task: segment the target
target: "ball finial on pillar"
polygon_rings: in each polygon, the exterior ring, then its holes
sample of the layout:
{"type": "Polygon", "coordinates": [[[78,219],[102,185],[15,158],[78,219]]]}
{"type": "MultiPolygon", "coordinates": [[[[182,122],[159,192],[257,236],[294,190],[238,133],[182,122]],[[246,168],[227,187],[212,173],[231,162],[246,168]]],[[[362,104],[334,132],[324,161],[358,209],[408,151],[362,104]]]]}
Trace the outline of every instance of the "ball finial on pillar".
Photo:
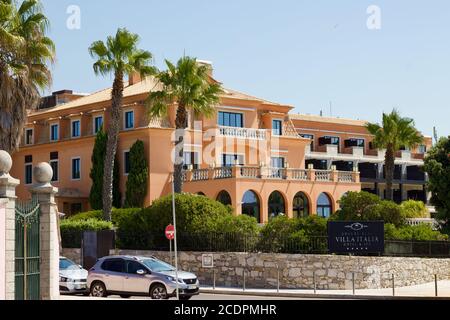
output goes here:
{"type": "Polygon", "coordinates": [[[36,182],[40,184],[46,184],[50,182],[53,176],[53,171],[51,167],[48,163],[42,162],[35,166],[33,170],[33,175],[36,182]]]}
{"type": "Polygon", "coordinates": [[[12,166],[12,159],[8,152],[4,151],[5,150],[0,150],[0,176],[4,175],[8,175],[12,166]]]}

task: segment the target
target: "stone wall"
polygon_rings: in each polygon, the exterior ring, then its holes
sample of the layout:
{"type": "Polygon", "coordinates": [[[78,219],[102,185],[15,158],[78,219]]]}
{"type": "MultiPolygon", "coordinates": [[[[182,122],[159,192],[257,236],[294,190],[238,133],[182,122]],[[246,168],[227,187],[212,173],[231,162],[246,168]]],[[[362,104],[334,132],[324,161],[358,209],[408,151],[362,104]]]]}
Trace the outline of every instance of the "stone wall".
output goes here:
{"type": "MultiPolygon", "coordinates": [[[[179,252],[179,259],[180,268],[197,274],[202,285],[212,285],[215,270],[217,286],[236,287],[243,287],[243,273],[246,269],[246,288],[277,288],[278,272],[280,279],[280,288],[312,289],[314,285],[313,276],[315,272],[317,289],[352,289],[352,275],[355,273],[355,289],[366,289],[387,288],[392,286],[391,278],[394,273],[396,287],[415,285],[434,281],[434,274],[438,275],[439,279],[450,279],[450,259],[436,259],[393,257],[357,257],[330,255],[259,254],[253,253],[214,253],[215,269],[202,269],[202,252],[179,252]]],[[[153,256],[170,263],[169,252],[123,250],[111,251],[111,254],[153,256]]],[[[80,252],[76,249],[64,249],[64,255],[79,262],[80,252]]]]}

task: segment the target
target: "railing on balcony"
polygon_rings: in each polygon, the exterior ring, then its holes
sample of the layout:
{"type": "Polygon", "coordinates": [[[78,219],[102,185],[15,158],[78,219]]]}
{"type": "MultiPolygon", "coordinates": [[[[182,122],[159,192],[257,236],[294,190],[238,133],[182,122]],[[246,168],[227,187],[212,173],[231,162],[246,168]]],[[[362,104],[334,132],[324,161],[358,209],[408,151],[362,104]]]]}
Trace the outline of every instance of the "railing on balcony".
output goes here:
{"type": "Polygon", "coordinates": [[[232,178],[232,168],[230,167],[220,167],[218,168],[214,168],[214,179],[221,179],[232,178]]]}
{"type": "Polygon", "coordinates": [[[202,181],[209,180],[209,169],[198,169],[192,171],[192,180],[195,181],[202,181]]]}
{"type": "Polygon", "coordinates": [[[268,168],[268,178],[271,179],[286,179],[286,169],[282,168],[268,168]]]}
{"type": "Polygon", "coordinates": [[[353,173],[351,172],[338,172],[338,182],[352,182],[353,180],[353,173]]]}
{"type": "Polygon", "coordinates": [[[303,169],[291,169],[289,170],[291,174],[291,179],[294,180],[307,181],[308,179],[308,171],[303,169]]]}
{"type": "Polygon", "coordinates": [[[315,173],[315,180],[318,181],[332,181],[331,176],[331,172],[333,171],[321,170],[316,170],[315,173]]]}
{"type": "Polygon", "coordinates": [[[249,139],[253,139],[262,140],[266,139],[266,130],[262,129],[246,128],[231,127],[227,127],[221,126],[219,129],[220,135],[225,136],[238,138],[249,139]]]}
{"type": "Polygon", "coordinates": [[[260,168],[258,167],[240,167],[240,173],[241,177],[248,178],[255,178],[255,179],[260,177],[260,168]]]}

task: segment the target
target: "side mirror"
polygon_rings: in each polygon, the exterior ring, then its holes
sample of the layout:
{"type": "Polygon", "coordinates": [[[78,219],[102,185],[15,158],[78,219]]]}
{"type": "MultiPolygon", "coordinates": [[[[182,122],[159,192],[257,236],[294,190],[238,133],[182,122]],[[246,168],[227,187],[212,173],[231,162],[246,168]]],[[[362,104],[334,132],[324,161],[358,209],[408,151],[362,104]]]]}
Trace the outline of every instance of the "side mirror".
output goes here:
{"type": "Polygon", "coordinates": [[[84,268],[80,265],[78,265],[80,269],[82,269],[84,268]]]}
{"type": "Polygon", "coordinates": [[[145,275],[146,273],[144,270],[140,269],[135,272],[139,275],[145,275]]]}

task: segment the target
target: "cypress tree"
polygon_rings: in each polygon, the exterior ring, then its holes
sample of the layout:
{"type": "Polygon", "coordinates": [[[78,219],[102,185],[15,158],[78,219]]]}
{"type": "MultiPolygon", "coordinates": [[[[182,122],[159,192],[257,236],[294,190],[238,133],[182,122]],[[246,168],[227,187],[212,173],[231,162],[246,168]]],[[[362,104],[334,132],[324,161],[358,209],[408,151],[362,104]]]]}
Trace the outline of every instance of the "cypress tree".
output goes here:
{"type": "Polygon", "coordinates": [[[145,157],[144,143],[138,139],[134,144],[130,150],[129,160],[130,162],[130,170],[128,175],[128,179],[126,185],[126,194],[125,207],[131,208],[134,207],[139,208],[143,207],[145,198],[147,193],[147,187],[149,171],[147,161],[145,157]]]}
{"type": "MultiPolygon", "coordinates": [[[[105,156],[106,152],[107,134],[102,128],[97,133],[91,159],[92,165],[90,173],[90,177],[92,181],[92,184],[89,197],[90,205],[93,210],[101,210],[103,206],[102,197],[103,175],[105,156]]],[[[115,160],[113,186],[113,205],[117,208],[121,207],[120,180],[120,174],[118,162],[115,160]]]]}

